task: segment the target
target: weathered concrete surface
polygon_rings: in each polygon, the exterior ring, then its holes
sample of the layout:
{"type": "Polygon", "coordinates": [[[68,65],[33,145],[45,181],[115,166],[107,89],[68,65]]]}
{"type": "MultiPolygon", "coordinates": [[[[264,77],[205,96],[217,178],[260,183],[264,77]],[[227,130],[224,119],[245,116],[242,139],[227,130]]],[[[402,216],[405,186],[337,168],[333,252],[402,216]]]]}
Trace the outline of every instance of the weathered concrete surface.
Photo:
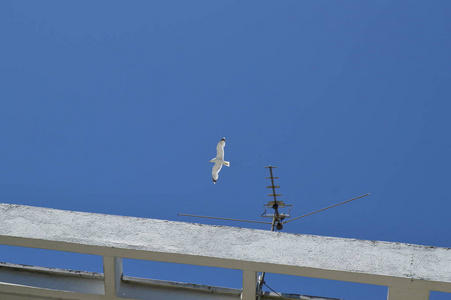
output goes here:
{"type": "Polygon", "coordinates": [[[122,257],[164,261],[279,273],[409,288],[414,284],[416,288],[451,292],[451,249],[407,244],[305,235],[284,233],[231,227],[215,226],[159,220],[67,211],[18,205],[0,204],[0,244],[5,244],[122,257]]]}

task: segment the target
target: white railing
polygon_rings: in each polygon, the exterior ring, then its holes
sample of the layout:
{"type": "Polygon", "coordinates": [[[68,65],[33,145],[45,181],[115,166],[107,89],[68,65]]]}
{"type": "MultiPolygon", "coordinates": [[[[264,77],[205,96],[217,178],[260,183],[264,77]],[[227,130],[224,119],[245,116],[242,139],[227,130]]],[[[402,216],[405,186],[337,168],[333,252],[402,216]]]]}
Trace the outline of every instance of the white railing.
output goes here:
{"type": "MultiPolygon", "coordinates": [[[[18,271],[12,267],[0,266],[0,293],[23,294],[70,299],[131,299],[133,279],[124,280],[121,258],[127,258],[225,268],[243,270],[241,298],[245,300],[254,300],[256,296],[256,272],[275,273],[388,286],[389,290],[388,300],[427,300],[431,290],[451,293],[451,249],[416,245],[282,233],[230,227],[223,227],[159,220],[86,213],[16,205],[0,204],[0,244],[99,255],[103,257],[104,276],[85,273],[77,281],[68,274],[59,273],[58,276],[65,276],[83,288],[83,284],[89,284],[91,293],[85,293],[75,289],[59,290],[10,281],[18,271]]],[[[237,290],[217,290],[215,297],[219,299],[238,299],[237,290]]],[[[41,272],[39,276],[51,278],[51,274],[41,272]]],[[[157,283],[148,281],[150,286],[157,283]]]]}

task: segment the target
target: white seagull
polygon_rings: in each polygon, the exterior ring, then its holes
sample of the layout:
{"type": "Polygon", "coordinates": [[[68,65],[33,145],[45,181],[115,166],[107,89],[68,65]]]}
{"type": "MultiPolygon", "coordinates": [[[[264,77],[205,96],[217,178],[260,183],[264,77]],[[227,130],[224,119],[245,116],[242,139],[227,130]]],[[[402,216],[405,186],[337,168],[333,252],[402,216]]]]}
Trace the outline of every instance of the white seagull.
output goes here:
{"type": "Polygon", "coordinates": [[[225,138],[222,138],[217,145],[216,150],[217,148],[217,156],[211,160],[209,161],[215,163],[212,169],[212,178],[215,185],[219,175],[219,171],[221,170],[222,166],[223,165],[230,166],[230,162],[226,161],[224,161],[224,156],[225,138]]]}

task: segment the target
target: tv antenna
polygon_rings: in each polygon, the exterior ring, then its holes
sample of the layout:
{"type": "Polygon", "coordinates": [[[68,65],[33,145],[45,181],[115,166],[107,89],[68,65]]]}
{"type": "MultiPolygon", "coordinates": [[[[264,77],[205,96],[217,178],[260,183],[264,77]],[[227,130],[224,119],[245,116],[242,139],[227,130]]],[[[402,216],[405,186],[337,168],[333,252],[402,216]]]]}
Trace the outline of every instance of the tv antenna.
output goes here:
{"type": "Polygon", "coordinates": [[[283,195],[276,193],[276,189],[281,187],[274,185],[274,179],[279,179],[279,177],[273,177],[273,169],[278,168],[275,166],[270,166],[264,167],[270,170],[270,177],[266,177],[266,179],[271,179],[271,185],[266,187],[272,189],[272,194],[267,194],[274,199],[263,205],[265,209],[261,216],[264,217],[268,217],[272,218],[272,222],[251,220],[247,220],[231,218],[218,217],[197,215],[178,213],[179,216],[183,216],[192,217],[213,219],[222,220],[244,222],[264,224],[268,224],[271,225],[271,231],[279,230],[279,231],[283,229],[283,225],[289,222],[306,217],[319,212],[362,198],[371,194],[367,193],[327,207],[296,217],[290,220],[284,220],[291,217],[290,212],[292,208],[292,205],[288,205],[283,202],[277,198],[283,195]],[[288,210],[284,213],[279,212],[279,209],[286,209],[288,210]],[[272,213],[267,213],[267,209],[272,209],[275,211],[272,213]]]}
{"type": "MultiPolygon", "coordinates": [[[[259,221],[238,219],[207,216],[184,214],[180,213],[177,215],[182,216],[213,219],[232,221],[266,224],[271,225],[271,231],[279,230],[279,231],[283,229],[284,224],[303,218],[328,209],[353,201],[369,195],[369,193],[364,194],[335,204],[294,218],[289,220],[284,220],[291,217],[291,213],[292,205],[288,205],[277,198],[283,195],[276,193],[276,189],[281,187],[274,184],[274,179],[279,179],[279,177],[273,177],[273,169],[278,167],[270,165],[264,168],[268,168],[271,176],[264,179],[271,179],[271,185],[266,187],[272,190],[271,194],[267,195],[273,198],[264,205],[265,209],[261,216],[261,217],[272,218],[272,222],[259,221]],[[268,209],[273,209],[273,213],[268,213],[268,209]],[[286,212],[280,212],[279,209],[280,209],[286,212]]],[[[260,300],[262,295],[262,289],[264,284],[265,272],[262,272],[258,278],[257,289],[257,300],[260,300]]]]}

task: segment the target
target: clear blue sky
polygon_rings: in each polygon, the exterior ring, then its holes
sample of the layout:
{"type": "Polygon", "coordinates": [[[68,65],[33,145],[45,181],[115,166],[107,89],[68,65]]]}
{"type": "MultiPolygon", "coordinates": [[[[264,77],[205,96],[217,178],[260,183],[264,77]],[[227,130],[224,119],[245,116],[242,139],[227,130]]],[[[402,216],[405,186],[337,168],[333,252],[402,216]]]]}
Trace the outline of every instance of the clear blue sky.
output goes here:
{"type": "MultiPolygon", "coordinates": [[[[0,119],[1,137],[0,158],[0,202],[70,210],[267,229],[262,225],[178,217],[177,212],[259,220],[268,196],[267,165],[275,165],[283,201],[293,205],[293,217],[369,192],[370,196],[319,214],[287,224],[285,232],[451,247],[449,179],[451,166],[450,150],[451,42],[451,1],[169,1],[0,1],[0,119]],[[230,168],[224,167],[216,185],[212,184],[210,159],[214,157],[216,143],[223,137],[227,137],[226,158],[232,163],[230,168]]],[[[385,299],[386,288],[288,277],[269,274],[266,282],[277,291],[352,299],[385,299]]],[[[127,274],[226,286],[240,287],[240,275],[234,271],[206,271],[177,266],[164,268],[167,272],[152,273],[151,264],[129,261],[125,265],[127,274]],[[172,273],[187,274],[181,279],[172,273]]],[[[3,246],[0,261],[24,263],[101,271],[100,259],[70,255],[58,254],[17,249],[3,246]]],[[[451,299],[451,294],[432,294],[431,300],[451,299]]]]}

